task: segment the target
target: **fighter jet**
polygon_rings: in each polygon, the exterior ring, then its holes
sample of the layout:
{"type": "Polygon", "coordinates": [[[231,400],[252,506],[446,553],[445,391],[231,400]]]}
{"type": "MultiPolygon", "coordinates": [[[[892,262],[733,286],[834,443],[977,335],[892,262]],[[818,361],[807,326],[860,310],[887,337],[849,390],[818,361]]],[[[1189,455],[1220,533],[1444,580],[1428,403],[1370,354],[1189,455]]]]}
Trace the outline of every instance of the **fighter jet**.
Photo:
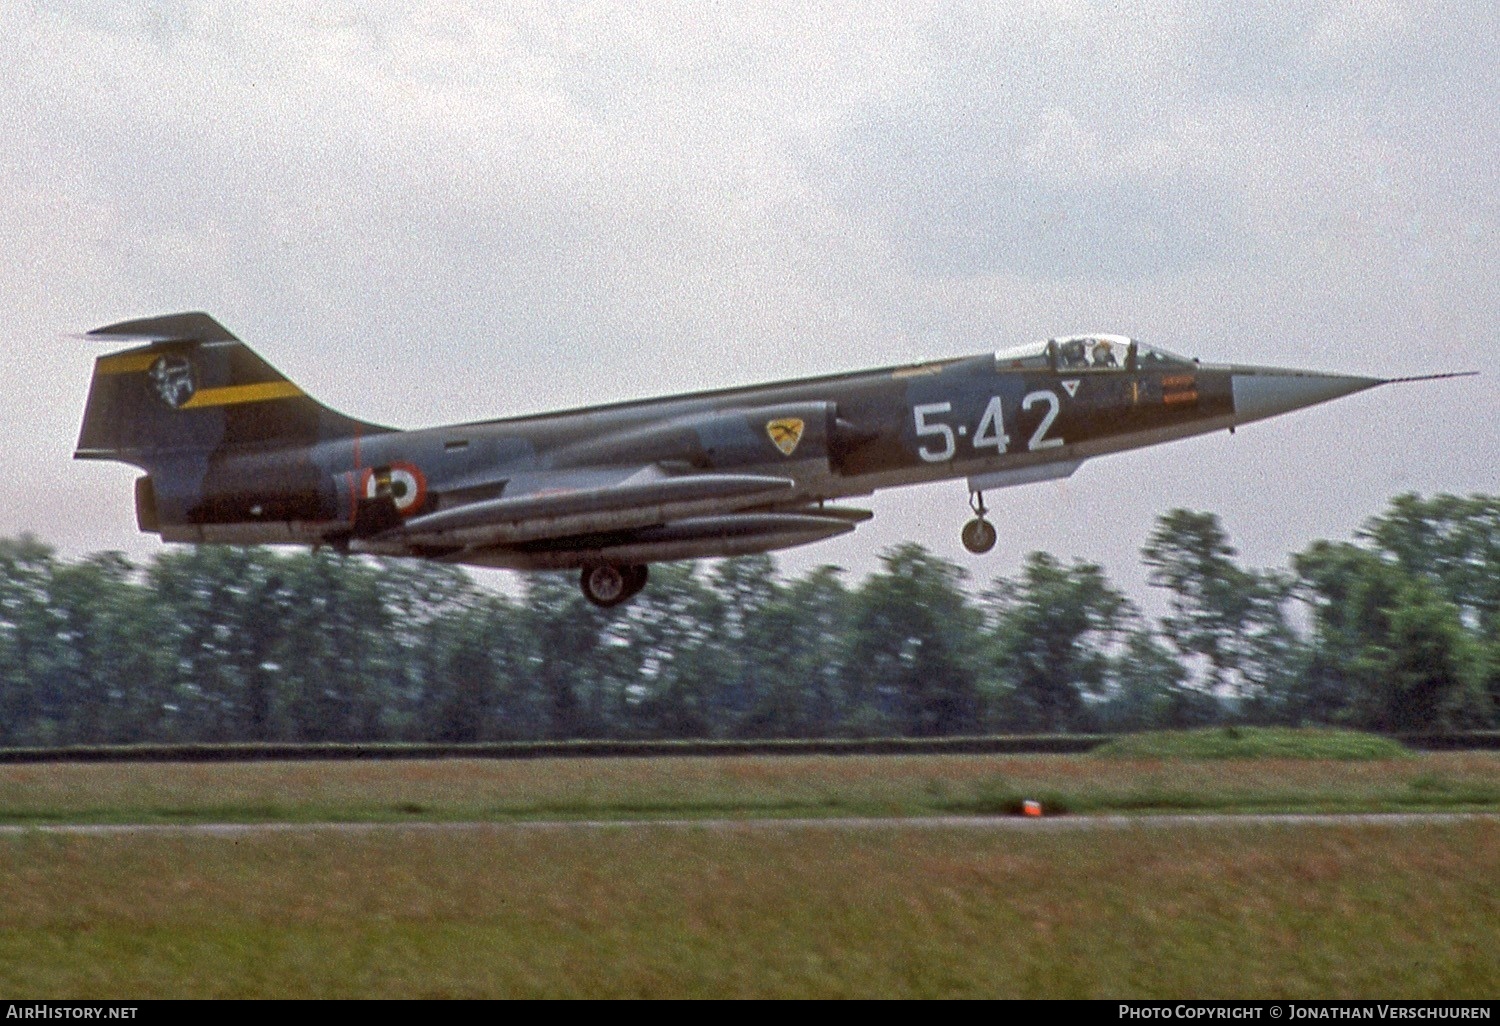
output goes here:
{"type": "Polygon", "coordinates": [[[75,458],[118,460],[145,470],[134,486],[138,526],[168,542],[331,546],[341,552],[529,570],[577,569],[583,594],[598,607],[615,606],[642,590],[653,562],[761,553],[850,533],[873,514],[843,502],[884,488],[964,478],[973,514],[961,531],[971,553],[987,553],[997,541],[983,497],[995,489],[1068,477],[1087,459],[1223,430],[1399,380],[1251,366],[1205,364],[1114,334],[1071,335],[966,357],[419,430],[399,430],[344,416],[311,398],[206,313],[194,312],[126,321],[89,331],[82,338],[134,347],[97,358],[75,458]]]}

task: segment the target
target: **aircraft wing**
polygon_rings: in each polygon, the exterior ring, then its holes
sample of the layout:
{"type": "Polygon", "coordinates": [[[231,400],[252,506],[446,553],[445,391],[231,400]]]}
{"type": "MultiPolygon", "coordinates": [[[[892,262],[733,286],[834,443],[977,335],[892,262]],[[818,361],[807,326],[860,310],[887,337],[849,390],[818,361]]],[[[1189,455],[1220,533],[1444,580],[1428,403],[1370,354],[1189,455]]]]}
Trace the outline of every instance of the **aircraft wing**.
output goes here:
{"type": "Polygon", "coordinates": [[[669,474],[657,465],[639,467],[545,471],[518,475],[508,480],[500,497],[461,504],[413,517],[402,526],[403,534],[428,540],[511,541],[658,523],[704,506],[715,509],[772,503],[788,494],[794,486],[793,479],[773,476],[720,473],[669,474]]]}
{"type": "Polygon", "coordinates": [[[561,469],[518,474],[507,481],[499,497],[448,506],[415,516],[371,539],[379,545],[401,543],[416,549],[443,549],[456,561],[528,562],[527,554],[608,551],[617,557],[622,548],[689,553],[681,558],[765,551],[846,533],[871,514],[862,510],[825,508],[797,502],[794,479],[773,475],[714,472],[673,473],[657,464],[634,467],[561,469]]]}

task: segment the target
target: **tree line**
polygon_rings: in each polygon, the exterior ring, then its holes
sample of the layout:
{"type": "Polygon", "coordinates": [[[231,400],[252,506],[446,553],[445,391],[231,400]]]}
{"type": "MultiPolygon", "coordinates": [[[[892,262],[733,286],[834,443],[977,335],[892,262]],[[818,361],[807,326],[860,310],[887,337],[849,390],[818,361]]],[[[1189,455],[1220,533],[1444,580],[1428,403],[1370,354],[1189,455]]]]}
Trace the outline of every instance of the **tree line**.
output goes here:
{"type": "Polygon", "coordinates": [[[1495,496],[1399,495],[1349,542],[1314,541],[1281,571],[1244,568],[1215,514],[1178,509],[1159,517],[1141,551],[1151,585],[1164,590],[1168,612],[1154,620],[1114,586],[1099,565],[1032,552],[1018,576],[976,587],[962,568],[911,542],[887,550],[877,571],[855,584],[830,565],[784,580],[769,556],[653,566],[651,585],[627,606],[601,611],[581,599],[571,575],[529,575],[519,599],[482,587],[460,569],[439,564],[209,546],[167,550],[139,566],[115,551],[67,561],[33,537],[0,540],[0,746],[164,742],[863,737],[1122,730],[1219,724],[1335,724],[1386,731],[1484,728],[1500,724],[1500,501],[1495,496]]]}

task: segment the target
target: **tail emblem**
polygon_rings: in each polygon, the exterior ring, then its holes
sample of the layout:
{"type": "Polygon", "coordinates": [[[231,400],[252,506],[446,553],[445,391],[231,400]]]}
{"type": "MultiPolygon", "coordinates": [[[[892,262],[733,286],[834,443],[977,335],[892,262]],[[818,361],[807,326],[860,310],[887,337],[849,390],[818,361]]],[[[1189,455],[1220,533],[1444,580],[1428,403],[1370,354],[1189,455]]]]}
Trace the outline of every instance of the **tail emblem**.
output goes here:
{"type": "Polygon", "coordinates": [[[192,365],[187,358],[179,355],[163,355],[150,365],[149,376],[161,400],[172,409],[179,409],[192,398],[196,390],[192,365]]]}
{"type": "Polygon", "coordinates": [[[797,447],[804,431],[804,421],[798,418],[781,418],[767,422],[766,429],[771,440],[785,456],[791,456],[797,447]]]}

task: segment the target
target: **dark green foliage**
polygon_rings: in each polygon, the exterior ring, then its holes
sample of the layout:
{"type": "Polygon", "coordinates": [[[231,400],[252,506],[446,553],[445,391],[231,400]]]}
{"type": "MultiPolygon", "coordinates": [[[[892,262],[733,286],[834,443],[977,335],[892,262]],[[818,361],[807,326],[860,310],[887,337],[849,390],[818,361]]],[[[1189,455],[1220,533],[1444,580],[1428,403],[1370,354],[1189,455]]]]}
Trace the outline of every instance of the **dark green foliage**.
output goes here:
{"type": "Polygon", "coordinates": [[[745,624],[743,683],[748,704],[738,734],[745,737],[818,737],[838,734],[845,708],[843,673],[845,648],[852,608],[851,596],[841,583],[837,567],[823,566],[783,587],[775,587],[757,615],[745,624]]]}
{"type": "Polygon", "coordinates": [[[1134,629],[1127,635],[1123,650],[1113,662],[1113,692],[1097,711],[1100,729],[1111,731],[1135,731],[1153,728],[1187,728],[1216,722],[1222,715],[1222,707],[1211,695],[1191,685],[1187,670],[1148,629],[1134,629]]]}
{"type": "Polygon", "coordinates": [[[1484,639],[1465,629],[1462,609],[1441,592],[1442,577],[1404,566],[1400,558],[1345,543],[1318,542],[1293,559],[1304,591],[1314,610],[1314,654],[1304,678],[1307,694],[1326,720],[1340,721],[1371,729],[1397,731],[1427,731],[1489,725],[1493,716],[1493,701],[1486,693],[1484,639]]]}
{"type": "Polygon", "coordinates": [[[994,651],[1003,693],[1000,714],[1007,728],[1062,732],[1092,729],[1094,719],[1085,700],[1105,698],[1112,666],[1110,651],[1134,611],[1126,598],[1109,584],[1100,566],[1079,561],[1067,568],[1048,553],[1035,552],[1027,557],[1020,582],[998,581],[988,597],[994,628],[994,651]]]}
{"type": "Polygon", "coordinates": [[[53,550],[28,535],[19,539],[0,541],[0,731],[6,744],[49,744],[58,741],[54,718],[62,707],[53,670],[57,657],[57,634],[54,624],[56,613],[49,595],[51,580],[56,568],[53,550]]]}
{"type": "Polygon", "coordinates": [[[158,625],[157,613],[141,594],[142,589],[133,582],[134,567],[120,553],[101,553],[76,563],[54,565],[47,592],[55,631],[45,673],[52,683],[50,690],[58,701],[50,718],[56,733],[86,743],[133,740],[151,734],[151,702],[135,686],[136,681],[160,679],[162,664],[159,653],[133,642],[144,634],[154,633],[158,625]]]}
{"type": "Polygon", "coordinates": [[[1150,569],[1150,583],[1171,592],[1171,613],[1163,621],[1164,632],[1183,655],[1202,657],[1207,660],[1209,689],[1217,689],[1230,683],[1240,662],[1240,631],[1251,614],[1254,579],[1233,562],[1235,553],[1215,515],[1178,509],[1163,515],[1142,551],[1143,560],[1150,569]]]}
{"type": "MultiPolygon", "coordinates": [[[[1450,668],[1463,682],[1457,686],[1463,693],[1445,705],[1440,702],[1440,716],[1456,723],[1495,722],[1500,719],[1500,497],[1439,495],[1428,499],[1409,493],[1397,497],[1386,512],[1372,519],[1361,534],[1410,575],[1428,583],[1433,594],[1456,608],[1462,639],[1453,633],[1454,625],[1433,628],[1450,640],[1439,645],[1450,668]]],[[[1429,609],[1427,616],[1432,623],[1448,617],[1429,609]]]]}
{"type": "Polygon", "coordinates": [[[1467,497],[1439,495],[1427,500],[1410,493],[1396,497],[1387,511],[1371,520],[1360,534],[1410,575],[1428,580],[1437,592],[1458,608],[1465,622],[1482,636],[1494,640],[1500,627],[1500,497],[1476,495],[1467,497]]]}
{"type": "Polygon", "coordinates": [[[854,707],[850,726],[860,735],[928,736],[977,732],[979,709],[973,639],[978,636],[981,620],[962,588],[965,571],[911,542],[894,547],[881,558],[885,569],[871,576],[856,598],[844,676],[854,707]]]}
{"type": "Polygon", "coordinates": [[[1376,727],[1383,730],[1412,731],[1479,725],[1482,721],[1471,695],[1472,660],[1456,608],[1417,579],[1400,594],[1390,613],[1390,628],[1382,660],[1384,672],[1374,693],[1376,727]]]}
{"type": "Polygon", "coordinates": [[[1162,516],[1141,553],[1150,571],[1150,583],[1171,592],[1171,613],[1162,620],[1162,632],[1185,658],[1200,657],[1204,664],[1203,684],[1209,693],[1232,700],[1242,718],[1262,722],[1296,721],[1299,711],[1289,700],[1306,656],[1287,619],[1286,607],[1294,586],[1281,573],[1246,571],[1234,563],[1235,552],[1215,515],[1178,509],[1162,516]]]}
{"type": "Polygon", "coordinates": [[[1169,593],[1170,612],[1153,625],[1092,565],[1034,552],[1015,580],[995,580],[976,598],[961,568],[912,543],[894,547],[865,582],[847,587],[835,567],[781,580],[770,557],[653,566],[650,586],[629,604],[603,611],[584,601],[571,574],[534,574],[518,599],[444,564],[209,546],[168,550],[140,568],[115,552],[66,561],[32,537],[0,541],[0,746],[172,743],[442,742],[951,737],[985,732],[1135,730],[1218,724],[1342,724],[1371,730],[1425,732],[1493,726],[1500,689],[1500,499],[1406,496],[1369,522],[1356,543],[1318,541],[1293,558],[1293,574],[1242,569],[1216,516],[1177,509],[1160,518],[1143,550],[1153,583],[1169,593]]]}
{"type": "Polygon", "coordinates": [[[538,736],[555,740],[604,736],[611,712],[607,695],[608,682],[614,678],[613,654],[606,632],[614,612],[597,609],[585,600],[571,579],[561,574],[538,574],[527,579],[523,617],[525,638],[523,676],[533,688],[540,722],[538,736]]]}

